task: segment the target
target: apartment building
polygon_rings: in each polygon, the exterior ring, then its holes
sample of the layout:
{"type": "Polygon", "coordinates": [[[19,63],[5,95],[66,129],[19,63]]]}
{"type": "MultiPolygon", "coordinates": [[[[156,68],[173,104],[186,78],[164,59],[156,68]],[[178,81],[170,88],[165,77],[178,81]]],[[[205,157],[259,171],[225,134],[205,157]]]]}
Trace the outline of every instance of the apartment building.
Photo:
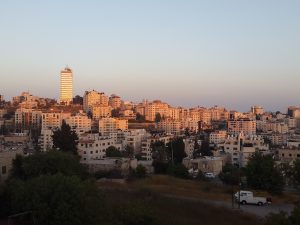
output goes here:
{"type": "Polygon", "coordinates": [[[264,154],[268,154],[270,153],[268,145],[264,143],[264,139],[260,136],[252,135],[248,135],[246,136],[241,133],[237,135],[228,136],[224,143],[219,144],[218,147],[222,149],[225,152],[230,154],[231,156],[231,160],[232,164],[235,164],[242,167],[246,166],[250,157],[257,151],[258,151],[264,154]]]}
{"type": "Polygon", "coordinates": [[[245,135],[255,135],[256,133],[256,120],[246,119],[244,119],[240,118],[242,119],[233,120],[229,120],[228,123],[228,133],[231,134],[237,135],[241,133],[242,133],[245,135]]]}
{"type": "Polygon", "coordinates": [[[185,152],[187,156],[187,158],[193,158],[193,154],[195,149],[195,137],[187,137],[183,139],[183,140],[185,147],[185,152]]]}
{"type": "Polygon", "coordinates": [[[91,119],[84,113],[81,111],[78,113],[74,114],[69,117],[65,119],[66,123],[70,126],[72,130],[76,131],[77,135],[78,135],[91,131],[91,127],[92,123],[91,119]]]}
{"type": "Polygon", "coordinates": [[[86,91],[83,97],[83,108],[85,112],[91,112],[93,107],[96,106],[108,106],[109,101],[109,97],[104,94],[106,93],[101,92],[101,93],[94,90],[90,91],[86,91]]]}
{"type": "Polygon", "coordinates": [[[15,126],[18,128],[28,129],[31,128],[40,128],[42,123],[42,111],[38,110],[29,109],[25,108],[20,108],[15,111],[15,126]]]}
{"type": "Polygon", "coordinates": [[[227,135],[227,131],[223,131],[221,130],[219,131],[213,132],[209,134],[209,143],[214,144],[219,144],[225,142],[227,135]]]}
{"type": "Polygon", "coordinates": [[[288,163],[292,162],[296,160],[300,160],[300,148],[286,148],[282,149],[279,149],[275,152],[277,152],[277,155],[280,161],[284,163],[288,163]]]}
{"type": "Polygon", "coordinates": [[[92,106],[92,112],[93,118],[94,120],[98,120],[102,118],[112,117],[110,116],[112,116],[112,112],[113,108],[111,106],[95,105],[96,106],[92,106]]]}
{"type": "Polygon", "coordinates": [[[121,107],[122,101],[120,97],[116,95],[113,94],[113,96],[112,94],[110,98],[109,96],[109,105],[114,109],[122,108],[121,107]]]}
{"type": "Polygon", "coordinates": [[[128,130],[128,120],[123,119],[111,118],[101,118],[99,121],[99,132],[100,132],[102,136],[108,136],[111,134],[109,133],[114,133],[118,131],[119,130],[128,130]]]}
{"type": "Polygon", "coordinates": [[[78,144],[78,155],[81,156],[81,160],[84,164],[85,163],[95,160],[100,160],[105,158],[106,156],[106,151],[108,147],[113,146],[118,149],[121,150],[122,146],[119,144],[115,143],[114,139],[107,137],[100,136],[99,134],[91,134],[87,133],[81,135],[78,144]]]}
{"type": "Polygon", "coordinates": [[[162,116],[160,117],[165,117],[165,118],[169,117],[169,105],[166,103],[164,103],[159,100],[156,100],[152,102],[146,104],[145,109],[145,114],[146,120],[151,121],[155,121],[156,115],[159,114],[162,116]]]}
{"type": "Polygon", "coordinates": [[[180,134],[182,130],[181,122],[177,120],[166,119],[161,121],[157,123],[156,124],[157,131],[158,130],[165,132],[166,134],[179,135],[181,135],[180,134]]]}
{"type": "Polygon", "coordinates": [[[163,136],[153,136],[142,142],[142,149],[141,153],[143,160],[151,161],[152,159],[152,144],[159,141],[162,141],[165,145],[171,141],[174,137],[173,135],[165,135],[163,136]]]}
{"type": "Polygon", "coordinates": [[[63,104],[67,104],[67,105],[71,103],[73,99],[73,75],[72,70],[68,67],[65,68],[65,69],[61,71],[60,76],[60,103],[63,104]]]}

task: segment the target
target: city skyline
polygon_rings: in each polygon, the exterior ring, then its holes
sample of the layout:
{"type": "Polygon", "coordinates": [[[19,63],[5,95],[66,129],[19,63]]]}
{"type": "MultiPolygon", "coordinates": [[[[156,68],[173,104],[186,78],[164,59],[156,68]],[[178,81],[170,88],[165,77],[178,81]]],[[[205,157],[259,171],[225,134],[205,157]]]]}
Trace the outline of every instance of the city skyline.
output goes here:
{"type": "Polygon", "coordinates": [[[1,93],[8,99],[24,90],[29,90],[36,95],[59,99],[59,71],[67,63],[74,71],[74,94],[83,95],[84,91],[93,89],[122,96],[125,100],[140,101],[144,99],[160,99],[173,105],[186,107],[219,105],[243,111],[248,110],[251,105],[262,105],[268,110],[284,110],[290,105],[299,105],[299,93],[297,85],[300,81],[298,62],[300,58],[299,30],[300,22],[298,11],[300,5],[299,1],[289,1],[284,3],[280,1],[251,1],[251,3],[241,3],[237,1],[221,1],[218,5],[202,1],[196,2],[177,1],[167,2],[151,1],[151,4],[147,2],[131,1],[126,3],[119,1],[109,3],[89,1],[82,3],[78,1],[71,4],[54,1],[42,4],[31,1],[15,3],[9,2],[0,3],[0,22],[3,35],[0,45],[2,52],[0,59],[1,93]]]}

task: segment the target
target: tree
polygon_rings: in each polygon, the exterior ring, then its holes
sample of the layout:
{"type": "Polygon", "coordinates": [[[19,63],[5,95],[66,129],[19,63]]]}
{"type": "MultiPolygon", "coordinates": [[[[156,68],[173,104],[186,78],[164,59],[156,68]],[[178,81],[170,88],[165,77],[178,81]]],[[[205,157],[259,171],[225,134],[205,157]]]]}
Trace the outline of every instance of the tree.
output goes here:
{"type": "Polygon", "coordinates": [[[161,141],[158,141],[151,144],[152,154],[153,162],[154,172],[158,174],[165,174],[167,171],[168,163],[169,161],[169,157],[166,148],[165,143],[161,141]]]}
{"type": "Polygon", "coordinates": [[[16,180],[14,179],[9,181],[6,192],[10,200],[10,213],[15,214],[32,211],[37,224],[50,225],[54,225],[58,224],[63,225],[76,225],[89,224],[93,225],[102,224],[102,215],[105,215],[102,204],[99,204],[102,200],[96,185],[88,181],[83,182],[78,177],[68,177],[60,174],[51,176],[45,175],[37,177],[27,181],[16,180]]]}
{"type": "Polygon", "coordinates": [[[204,142],[203,140],[199,151],[202,157],[203,156],[212,156],[213,154],[210,148],[209,142],[208,140],[204,140],[204,142]]]}
{"type": "Polygon", "coordinates": [[[187,168],[183,165],[182,164],[178,164],[172,165],[170,164],[167,170],[167,173],[170,175],[177,177],[186,179],[186,177],[187,179],[189,174],[187,168]]]}
{"type": "Polygon", "coordinates": [[[266,217],[266,225],[299,225],[300,223],[300,206],[298,203],[294,208],[290,215],[287,215],[289,214],[285,212],[281,212],[276,214],[272,213],[266,217]]]}
{"type": "Polygon", "coordinates": [[[185,136],[189,137],[190,136],[190,132],[189,128],[186,128],[184,132],[185,136]]]}
{"type": "Polygon", "coordinates": [[[223,183],[230,185],[238,185],[239,183],[239,179],[240,173],[239,168],[231,164],[226,164],[223,168],[221,173],[219,174],[219,178],[221,179],[223,183]]]}
{"type": "Polygon", "coordinates": [[[281,212],[277,214],[272,213],[270,214],[266,217],[266,221],[265,225],[293,225],[290,222],[288,214],[285,212],[281,212]]]}
{"type": "Polygon", "coordinates": [[[72,152],[73,154],[77,154],[77,143],[78,137],[75,131],[71,130],[71,127],[67,124],[66,123],[63,119],[61,128],[54,131],[52,136],[54,148],[57,148],[62,151],[68,152],[72,152]]]}
{"type": "Polygon", "coordinates": [[[154,161],[160,162],[167,163],[169,159],[168,156],[166,148],[165,143],[161,141],[158,141],[151,144],[152,153],[152,157],[154,161]]]}
{"type": "Polygon", "coordinates": [[[132,146],[130,145],[126,145],[125,150],[123,154],[124,157],[133,158],[134,154],[134,150],[132,146]]]}
{"type": "Polygon", "coordinates": [[[112,117],[116,117],[116,118],[120,117],[120,110],[118,107],[117,109],[113,109],[111,113],[112,117]]]}
{"type": "Polygon", "coordinates": [[[144,166],[139,164],[136,169],[135,172],[135,176],[138,178],[145,178],[146,176],[146,171],[147,171],[145,167],[144,166]]]}
{"type": "Polygon", "coordinates": [[[113,146],[111,146],[107,148],[106,151],[106,157],[122,157],[122,153],[115,147],[113,146]]]}
{"type": "Polygon", "coordinates": [[[162,119],[162,118],[160,113],[156,113],[155,118],[155,122],[157,123],[161,121],[162,119]]]}
{"type": "Polygon", "coordinates": [[[300,160],[296,160],[294,163],[293,168],[293,176],[292,174],[295,183],[298,185],[300,184],[300,160]]]}
{"type": "Polygon", "coordinates": [[[11,173],[11,178],[16,178],[26,180],[43,175],[49,175],[62,174],[66,176],[76,176],[83,177],[86,173],[84,168],[79,161],[79,157],[69,153],[60,152],[55,150],[44,153],[38,153],[25,157],[18,155],[14,161],[13,160],[13,165],[11,173]]]}
{"type": "Polygon", "coordinates": [[[136,121],[139,122],[145,122],[145,116],[140,114],[141,113],[136,113],[136,121]]]}
{"type": "Polygon", "coordinates": [[[254,189],[265,190],[271,193],[272,194],[281,194],[284,186],[284,181],[283,176],[279,169],[276,166],[274,160],[271,155],[262,155],[261,153],[257,152],[252,155],[246,167],[246,172],[247,182],[250,187],[254,189]]]}
{"type": "Polygon", "coordinates": [[[169,157],[167,157],[171,160],[169,162],[177,164],[177,163],[181,164],[184,158],[187,156],[185,152],[185,145],[182,138],[176,138],[167,144],[167,150],[169,157]]]}

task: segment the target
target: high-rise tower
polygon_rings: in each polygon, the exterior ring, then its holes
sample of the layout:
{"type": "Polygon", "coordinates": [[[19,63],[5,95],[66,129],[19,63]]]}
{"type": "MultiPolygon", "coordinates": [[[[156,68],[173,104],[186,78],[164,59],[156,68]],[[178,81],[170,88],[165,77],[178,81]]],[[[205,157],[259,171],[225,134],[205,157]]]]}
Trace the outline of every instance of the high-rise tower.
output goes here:
{"type": "Polygon", "coordinates": [[[73,94],[73,75],[72,70],[68,67],[65,68],[65,69],[61,71],[60,76],[60,104],[65,104],[67,105],[71,103],[72,102],[73,94]]]}

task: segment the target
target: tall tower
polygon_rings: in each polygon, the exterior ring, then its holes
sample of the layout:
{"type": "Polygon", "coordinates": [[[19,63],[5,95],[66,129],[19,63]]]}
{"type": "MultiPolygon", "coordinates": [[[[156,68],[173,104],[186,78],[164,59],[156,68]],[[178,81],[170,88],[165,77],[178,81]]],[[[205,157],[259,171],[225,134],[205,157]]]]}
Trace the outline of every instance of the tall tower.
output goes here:
{"type": "Polygon", "coordinates": [[[72,102],[73,94],[73,77],[72,70],[68,67],[65,68],[65,69],[61,71],[60,76],[60,104],[64,104],[68,105],[72,102]]]}

